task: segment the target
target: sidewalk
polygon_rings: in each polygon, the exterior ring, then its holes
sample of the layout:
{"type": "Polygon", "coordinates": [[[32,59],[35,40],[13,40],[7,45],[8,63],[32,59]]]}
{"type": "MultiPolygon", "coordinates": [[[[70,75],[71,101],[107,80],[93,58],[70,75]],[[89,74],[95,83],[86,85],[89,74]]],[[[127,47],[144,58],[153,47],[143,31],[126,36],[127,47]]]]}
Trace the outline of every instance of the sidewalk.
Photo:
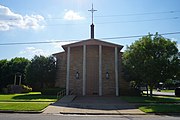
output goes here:
{"type": "Polygon", "coordinates": [[[146,114],[135,107],[135,106],[126,102],[122,101],[120,97],[93,97],[95,96],[78,97],[66,96],[61,100],[60,100],[53,104],[47,107],[43,113],[46,114],[75,114],[94,115],[133,115],[143,115],[146,114]],[[68,101],[65,101],[66,100],[68,101]]]}

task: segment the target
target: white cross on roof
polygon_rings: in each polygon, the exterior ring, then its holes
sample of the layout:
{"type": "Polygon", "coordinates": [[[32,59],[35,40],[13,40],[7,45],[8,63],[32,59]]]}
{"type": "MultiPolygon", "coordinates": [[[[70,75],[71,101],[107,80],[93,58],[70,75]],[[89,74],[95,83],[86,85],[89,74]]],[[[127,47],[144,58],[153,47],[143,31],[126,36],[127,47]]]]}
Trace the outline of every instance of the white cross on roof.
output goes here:
{"type": "Polygon", "coordinates": [[[92,12],[92,25],[93,23],[93,16],[94,18],[93,13],[96,11],[98,11],[93,8],[93,3],[92,5],[92,9],[88,10],[88,11],[92,12]]]}

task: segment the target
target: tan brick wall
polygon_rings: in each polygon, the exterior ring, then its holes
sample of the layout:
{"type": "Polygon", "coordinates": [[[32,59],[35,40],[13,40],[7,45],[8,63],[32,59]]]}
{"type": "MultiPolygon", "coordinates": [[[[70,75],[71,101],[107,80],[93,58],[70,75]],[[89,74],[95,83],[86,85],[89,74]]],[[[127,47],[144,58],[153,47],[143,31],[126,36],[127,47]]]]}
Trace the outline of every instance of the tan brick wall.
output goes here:
{"type": "MultiPolygon", "coordinates": [[[[86,67],[87,69],[86,74],[87,72],[86,79],[86,94],[88,95],[99,94],[99,46],[91,45],[92,46],[87,46],[86,55],[86,67]]],[[[114,65],[115,51],[113,47],[102,46],[102,94],[105,95],[115,95],[115,90],[116,92],[115,85],[115,67],[114,65]],[[108,78],[110,79],[106,79],[106,72],[108,72],[110,77],[108,78]]],[[[81,47],[71,47],[70,60],[70,86],[70,90],[73,89],[74,94],[78,95],[82,95],[82,90],[83,84],[82,86],[83,76],[83,46],[79,46],[81,47]],[[76,72],[80,73],[79,74],[79,79],[76,79],[76,72]]],[[[65,52],[63,52],[56,55],[58,68],[57,69],[56,82],[56,86],[61,87],[65,87],[66,85],[66,76],[67,56],[65,52]]],[[[127,92],[128,84],[122,77],[122,69],[121,64],[122,60],[121,58],[122,54],[123,53],[119,52],[118,59],[118,75],[119,81],[120,95],[121,95],[127,92]]]]}
{"type": "Polygon", "coordinates": [[[57,63],[56,61],[57,65],[56,76],[56,81],[55,86],[58,87],[65,88],[66,84],[66,72],[67,68],[66,70],[67,63],[67,59],[66,54],[65,52],[63,52],[56,54],[57,63]]]}
{"type": "Polygon", "coordinates": [[[102,92],[103,90],[103,95],[115,95],[115,63],[114,65],[115,61],[114,63],[115,59],[114,61],[115,57],[115,51],[113,47],[107,47],[103,46],[102,49],[102,78],[103,88],[102,92]],[[109,79],[106,79],[106,72],[110,73],[109,74],[109,79]]]}
{"type": "Polygon", "coordinates": [[[94,46],[90,45],[92,46],[87,46],[87,51],[86,55],[88,56],[86,56],[87,68],[86,66],[87,70],[87,74],[86,79],[87,77],[86,81],[87,79],[86,86],[86,91],[87,95],[98,95],[99,93],[99,46],[94,46]]]}
{"type": "Polygon", "coordinates": [[[82,88],[83,84],[82,86],[83,70],[82,68],[83,64],[83,48],[82,46],[80,47],[73,47],[71,48],[70,57],[70,79],[69,83],[70,87],[70,90],[73,90],[73,93],[77,95],[82,95],[82,88]],[[79,79],[76,79],[76,76],[75,78],[77,71],[79,74],[79,79]]]}
{"type": "Polygon", "coordinates": [[[123,77],[122,64],[122,54],[124,53],[120,52],[119,55],[119,60],[118,58],[119,63],[118,61],[119,65],[118,67],[119,69],[119,74],[118,72],[119,80],[119,86],[120,90],[119,88],[120,92],[119,90],[121,96],[122,95],[127,95],[129,88],[129,84],[123,77]]]}

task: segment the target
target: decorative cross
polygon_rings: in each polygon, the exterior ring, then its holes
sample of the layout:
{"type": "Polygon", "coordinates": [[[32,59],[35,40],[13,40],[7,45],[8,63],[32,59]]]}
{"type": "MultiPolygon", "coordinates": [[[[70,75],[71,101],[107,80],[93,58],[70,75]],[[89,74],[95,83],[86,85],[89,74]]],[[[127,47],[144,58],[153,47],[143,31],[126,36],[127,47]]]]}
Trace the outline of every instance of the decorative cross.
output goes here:
{"type": "Polygon", "coordinates": [[[98,11],[93,8],[93,3],[92,5],[92,9],[88,10],[88,11],[92,12],[92,25],[93,23],[93,13],[96,11],[98,11]]]}

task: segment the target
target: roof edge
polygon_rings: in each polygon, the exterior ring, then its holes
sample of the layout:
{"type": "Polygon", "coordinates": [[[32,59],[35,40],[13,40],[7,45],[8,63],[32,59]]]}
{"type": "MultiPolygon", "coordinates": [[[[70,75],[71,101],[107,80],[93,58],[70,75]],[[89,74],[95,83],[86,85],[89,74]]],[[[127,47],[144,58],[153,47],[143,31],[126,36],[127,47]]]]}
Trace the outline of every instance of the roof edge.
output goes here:
{"type": "Polygon", "coordinates": [[[102,45],[109,46],[116,46],[120,48],[121,50],[124,46],[117,44],[105,41],[97,39],[85,39],[87,40],[83,40],[73,43],[67,44],[62,46],[62,47],[65,51],[65,48],[69,47],[73,47],[85,45],[96,45],[96,41],[98,46],[99,43],[102,43],[102,45]]]}

